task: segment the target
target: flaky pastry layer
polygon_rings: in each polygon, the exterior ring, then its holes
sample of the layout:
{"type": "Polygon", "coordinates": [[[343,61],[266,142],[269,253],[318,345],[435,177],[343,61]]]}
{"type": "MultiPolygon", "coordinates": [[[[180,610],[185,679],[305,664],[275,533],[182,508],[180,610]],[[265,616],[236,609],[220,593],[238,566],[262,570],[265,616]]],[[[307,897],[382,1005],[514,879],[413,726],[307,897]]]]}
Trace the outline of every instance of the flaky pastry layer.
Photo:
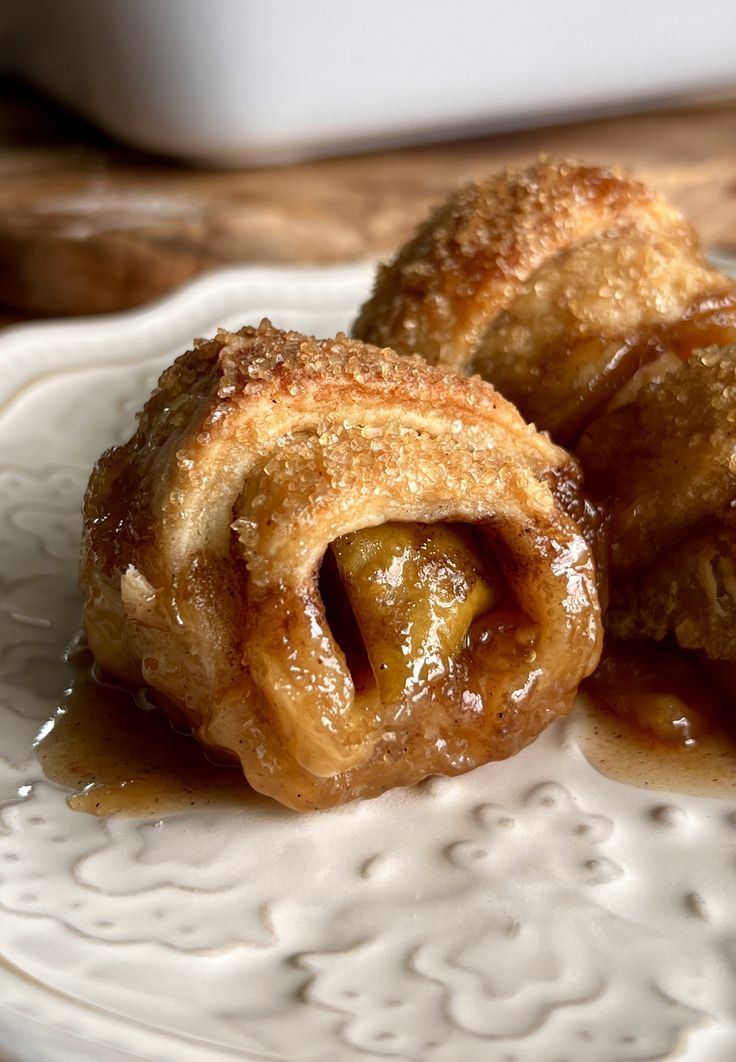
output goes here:
{"type": "Polygon", "coordinates": [[[201,343],[164,372],[129,442],[104,454],[93,472],[86,497],[81,576],[87,636],[102,667],[132,683],[145,682],[171,714],[188,720],[200,741],[239,760],[251,785],[296,809],[322,807],[418,781],[430,773],[455,774],[516,751],[571,705],[578,682],[594,668],[600,649],[600,625],[591,554],[577,526],[562,506],[577,493],[578,470],[574,460],[533,429],[490,386],[347,338],[319,341],[263,323],[201,343]],[[383,703],[370,677],[365,681],[349,667],[339,632],[331,629],[320,587],[320,570],[329,545],[354,532],[394,522],[470,526],[482,551],[500,568],[509,590],[502,606],[476,621],[458,654],[441,674],[398,703],[383,703]]]}
{"type": "Polygon", "coordinates": [[[730,574],[736,562],[730,521],[736,493],[734,346],[736,342],[736,284],[708,266],[694,231],[673,208],[639,182],[617,172],[582,164],[542,160],[524,169],[512,169],[456,193],[440,206],[378,277],[375,291],[360,313],[354,331],[366,341],[387,343],[402,351],[424,351],[429,359],[479,373],[559,442],[573,447],[584,468],[586,488],[608,515],[610,600],[609,627],[628,638],[676,636],[683,646],[703,649],[715,659],[736,660],[736,582],[730,574]]]}
{"type": "Polygon", "coordinates": [[[670,205],[639,182],[613,171],[582,164],[542,160],[524,169],[511,169],[455,193],[428,218],[416,235],[378,275],[374,292],[355,321],[354,334],[367,342],[386,344],[401,352],[421,353],[433,363],[446,364],[488,379],[530,420],[569,446],[638,368],[658,358],[658,333],[698,305],[708,308],[713,301],[734,290],[732,282],[708,267],[694,231],[670,205]]]}

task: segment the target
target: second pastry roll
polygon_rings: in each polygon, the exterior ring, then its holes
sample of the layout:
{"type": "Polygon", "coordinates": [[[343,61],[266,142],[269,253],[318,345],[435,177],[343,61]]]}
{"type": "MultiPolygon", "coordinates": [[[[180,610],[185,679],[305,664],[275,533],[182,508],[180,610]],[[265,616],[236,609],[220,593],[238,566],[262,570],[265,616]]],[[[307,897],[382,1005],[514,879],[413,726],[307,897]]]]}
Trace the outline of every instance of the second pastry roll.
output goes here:
{"type": "Polygon", "coordinates": [[[735,341],[736,296],[733,282],[708,266],[694,230],[671,205],[636,180],[601,167],[542,159],[524,169],[510,169],[456,191],[421,225],[416,234],[378,274],[374,292],[362,308],[353,330],[364,341],[386,344],[403,353],[421,353],[430,361],[477,373],[492,382],[529,419],[564,445],[571,446],[629,380],[661,371],[696,347],[735,341]]]}
{"type": "Polygon", "coordinates": [[[348,339],[318,341],[264,324],[202,343],[164,372],[130,442],[103,455],[90,482],[85,507],[82,571],[87,635],[100,666],[132,683],[145,682],[170,714],[188,720],[200,741],[239,760],[252,786],[297,809],[323,807],[417,781],[432,773],[455,774],[515,752],[571,706],[579,681],[594,668],[600,651],[600,619],[590,550],[562,501],[575,496],[578,478],[576,462],[528,425],[490,386],[348,339]]]}
{"type": "Polygon", "coordinates": [[[361,339],[388,343],[402,351],[424,350],[431,360],[479,372],[558,442],[573,446],[598,509],[605,512],[611,563],[606,563],[611,605],[606,621],[613,634],[626,639],[674,638],[683,648],[702,650],[712,660],[736,666],[736,330],[736,283],[709,266],[694,230],[669,203],[634,179],[598,166],[542,160],[524,169],[507,170],[449,196],[378,276],[374,292],[362,309],[354,327],[361,339]]]}

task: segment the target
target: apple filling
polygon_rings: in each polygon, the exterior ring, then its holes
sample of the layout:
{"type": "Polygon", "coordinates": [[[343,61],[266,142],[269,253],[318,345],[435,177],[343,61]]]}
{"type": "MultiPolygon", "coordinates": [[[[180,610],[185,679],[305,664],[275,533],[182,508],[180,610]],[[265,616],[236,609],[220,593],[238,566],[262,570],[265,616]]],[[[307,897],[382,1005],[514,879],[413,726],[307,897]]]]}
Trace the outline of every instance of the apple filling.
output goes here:
{"type": "Polygon", "coordinates": [[[432,682],[448,674],[463,647],[474,619],[496,606],[507,593],[501,570],[481,556],[481,547],[470,528],[459,525],[392,522],[345,535],[331,545],[331,558],[323,567],[321,587],[333,633],[344,650],[352,672],[360,677],[360,644],[382,703],[397,706],[432,682]],[[333,580],[338,576],[345,599],[335,600],[341,596],[333,580]]]}

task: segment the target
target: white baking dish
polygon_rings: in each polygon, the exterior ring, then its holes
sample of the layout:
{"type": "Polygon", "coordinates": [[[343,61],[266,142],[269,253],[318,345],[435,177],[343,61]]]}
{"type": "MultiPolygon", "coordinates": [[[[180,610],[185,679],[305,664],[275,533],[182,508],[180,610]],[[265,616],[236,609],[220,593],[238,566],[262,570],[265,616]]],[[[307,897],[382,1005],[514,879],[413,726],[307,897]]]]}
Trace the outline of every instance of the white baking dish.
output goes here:
{"type": "Polygon", "coordinates": [[[515,3],[480,0],[374,0],[370,3],[330,0],[15,0],[8,52],[17,71],[122,140],[147,149],[221,165],[268,162],[545,121],[558,117],[619,109],[669,97],[736,84],[736,4],[731,0],[624,0],[596,6],[582,0],[531,0],[515,3]]]}

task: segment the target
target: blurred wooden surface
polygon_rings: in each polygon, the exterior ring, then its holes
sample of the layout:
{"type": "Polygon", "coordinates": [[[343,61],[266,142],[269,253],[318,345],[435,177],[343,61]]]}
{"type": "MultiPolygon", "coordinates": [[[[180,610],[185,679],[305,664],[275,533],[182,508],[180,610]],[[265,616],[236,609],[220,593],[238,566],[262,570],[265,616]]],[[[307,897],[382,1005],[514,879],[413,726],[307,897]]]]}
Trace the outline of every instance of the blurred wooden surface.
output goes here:
{"type": "Polygon", "coordinates": [[[484,175],[507,163],[529,160],[541,152],[623,165],[664,191],[696,224],[707,246],[736,250],[736,101],[598,120],[471,140],[248,171],[227,172],[189,169],[112,144],[89,126],[57,111],[12,83],[0,84],[0,302],[0,321],[27,316],[103,312],[139,304],[162,294],[198,273],[233,263],[332,263],[390,254],[431,206],[461,181],[484,175]]]}

